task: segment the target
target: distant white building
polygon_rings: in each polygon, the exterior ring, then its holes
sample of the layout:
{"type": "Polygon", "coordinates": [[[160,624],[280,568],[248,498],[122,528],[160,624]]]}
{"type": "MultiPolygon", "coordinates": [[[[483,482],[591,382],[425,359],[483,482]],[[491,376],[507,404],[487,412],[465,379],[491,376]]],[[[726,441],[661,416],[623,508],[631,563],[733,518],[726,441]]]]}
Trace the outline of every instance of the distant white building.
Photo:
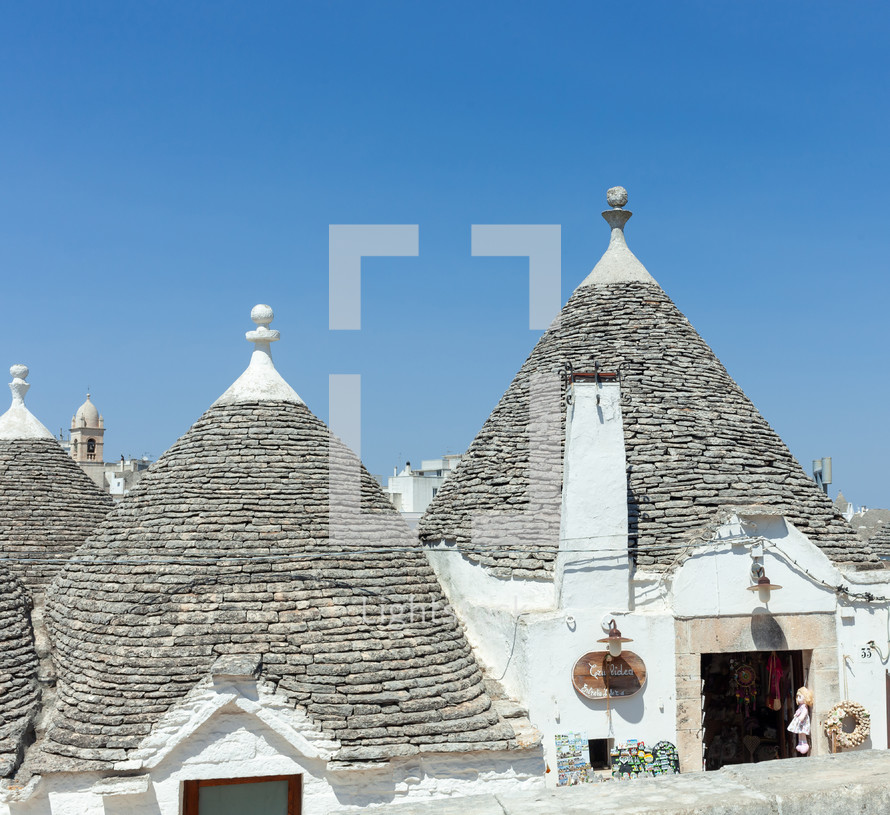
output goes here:
{"type": "Polygon", "coordinates": [[[102,475],[105,481],[104,488],[115,498],[123,497],[136,485],[152,462],[145,456],[138,458],[126,458],[122,456],[118,462],[103,463],[102,475]]]}
{"type": "Polygon", "coordinates": [[[412,469],[408,460],[400,473],[394,468],[393,475],[389,477],[385,494],[401,514],[411,528],[415,528],[421,516],[452,472],[456,469],[461,459],[460,454],[450,454],[437,459],[422,460],[420,469],[412,469]]]}
{"type": "Polygon", "coordinates": [[[851,503],[847,501],[841,491],[834,502],[836,508],[851,525],[861,538],[870,543],[874,537],[890,528],[890,510],[881,508],[872,508],[864,506],[857,508],[851,503]]]}

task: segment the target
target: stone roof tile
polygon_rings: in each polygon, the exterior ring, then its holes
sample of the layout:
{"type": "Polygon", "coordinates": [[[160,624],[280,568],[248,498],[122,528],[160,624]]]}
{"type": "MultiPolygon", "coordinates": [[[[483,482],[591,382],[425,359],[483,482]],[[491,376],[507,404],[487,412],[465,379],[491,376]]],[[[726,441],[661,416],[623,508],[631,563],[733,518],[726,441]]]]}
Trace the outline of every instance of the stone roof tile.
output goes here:
{"type": "Polygon", "coordinates": [[[874,553],[879,557],[883,559],[890,559],[890,524],[884,524],[878,528],[878,531],[869,539],[868,544],[874,553]]]}
{"type": "Polygon", "coordinates": [[[22,583],[4,567],[0,567],[0,777],[11,777],[20,765],[25,747],[37,716],[40,695],[37,681],[38,663],[30,617],[28,596],[22,583]]]}

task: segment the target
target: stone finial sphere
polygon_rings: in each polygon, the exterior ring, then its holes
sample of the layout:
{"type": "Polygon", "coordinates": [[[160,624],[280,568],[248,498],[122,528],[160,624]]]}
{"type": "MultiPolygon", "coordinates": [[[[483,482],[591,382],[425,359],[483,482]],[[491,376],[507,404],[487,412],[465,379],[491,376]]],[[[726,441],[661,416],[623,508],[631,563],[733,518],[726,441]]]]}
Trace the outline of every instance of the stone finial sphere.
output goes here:
{"type": "Polygon", "coordinates": [[[250,316],[253,322],[259,326],[267,326],[272,322],[274,315],[272,308],[270,306],[263,304],[257,304],[252,308],[250,316]]]}
{"type": "Polygon", "coordinates": [[[614,208],[619,208],[625,206],[628,200],[628,195],[626,189],[620,186],[610,188],[607,192],[607,201],[609,205],[614,208]]]}
{"type": "Polygon", "coordinates": [[[13,364],[10,369],[10,375],[14,378],[22,379],[23,380],[27,378],[29,374],[29,369],[26,365],[20,364],[13,364]]]}

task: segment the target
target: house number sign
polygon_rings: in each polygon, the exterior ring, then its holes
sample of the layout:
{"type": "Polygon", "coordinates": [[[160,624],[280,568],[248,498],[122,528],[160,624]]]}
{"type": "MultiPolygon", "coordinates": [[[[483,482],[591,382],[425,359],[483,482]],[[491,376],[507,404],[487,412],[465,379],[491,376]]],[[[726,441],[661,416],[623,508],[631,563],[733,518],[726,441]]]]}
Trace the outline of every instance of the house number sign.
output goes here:
{"type": "Polygon", "coordinates": [[[610,657],[608,650],[586,653],[575,663],[572,679],[576,691],[584,697],[593,700],[611,698],[629,697],[641,690],[646,680],[646,668],[642,659],[633,652],[623,651],[619,657],[610,657]]]}

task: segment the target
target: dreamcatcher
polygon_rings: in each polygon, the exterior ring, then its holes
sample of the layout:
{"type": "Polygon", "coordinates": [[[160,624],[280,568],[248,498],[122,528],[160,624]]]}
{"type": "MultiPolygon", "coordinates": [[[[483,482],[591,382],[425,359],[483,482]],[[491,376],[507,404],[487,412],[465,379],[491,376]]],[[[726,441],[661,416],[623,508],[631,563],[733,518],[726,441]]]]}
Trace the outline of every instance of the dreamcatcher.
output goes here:
{"type": "Polygon", "coordinates": [[[741,705],[745,704],[745,715],[749,714],[749,706],[756,708],[756,672],[750,664],[731,658],[730,663],[731,678],[730,683],[737,702],[737,711],[741,710],[741,705]]]}

